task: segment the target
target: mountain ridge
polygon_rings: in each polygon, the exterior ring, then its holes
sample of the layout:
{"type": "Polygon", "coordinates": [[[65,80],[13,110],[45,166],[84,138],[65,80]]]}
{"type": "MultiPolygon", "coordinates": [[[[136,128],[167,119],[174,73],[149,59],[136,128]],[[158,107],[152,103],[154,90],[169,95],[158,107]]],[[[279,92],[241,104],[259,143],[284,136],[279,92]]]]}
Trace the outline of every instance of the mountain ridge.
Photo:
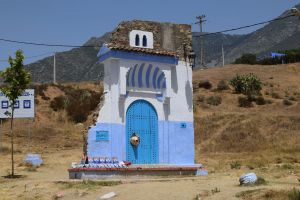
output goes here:
{"type": "MultiPolygon", "coordinates": [[[[251,33],[242,35],[221,34],[221,33],[205,36],[204,46],[205,48],[205,62],[207,67],[221,66],[222,62],[222,44],[224,48],[225,60],[226,64],[231,63],[237,58],[246,53],[252,53],[257,55],[260,57],[265,57],[272,51],[276,51],[289,49],[300,48],[300,20],[296,17],[290,17],[282,20],[274,21],[251,33]]],[[[69,82],[92,81],[97,81],[101,79],[103,75],[103,65],[98,62],[97,54],[100,47],[104,42],[108,42],[111,34],[112,33],[108,32],[99,37],[92,37],[83,45],[90,46],[98,46],[99,48],[87,48],[85,47],[75,48],[68,51],[62,52],[56,54],[56,66],[57,74],[56,76],[57,82],[69,82]]],[[[53,56],[51,56],[27,65],[26,66],[31,73],[33,82],[51,82],[53,79],[53,56]]],[[[200,41],[199,32],[193,32],[193,48],[196,54],[196,66],[200,67],[200,41]]],[[[278,17],[283,17],[288,15],[291,11],[285,11],[278,17]]],[[[300,4],[295,6],[300,10],[300,4]]]]}

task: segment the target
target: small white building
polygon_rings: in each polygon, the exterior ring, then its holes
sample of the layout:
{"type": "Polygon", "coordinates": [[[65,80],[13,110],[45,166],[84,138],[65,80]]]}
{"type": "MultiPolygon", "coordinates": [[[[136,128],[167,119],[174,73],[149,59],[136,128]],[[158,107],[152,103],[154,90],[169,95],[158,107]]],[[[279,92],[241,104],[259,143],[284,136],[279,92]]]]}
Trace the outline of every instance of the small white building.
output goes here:
{"type": "Polygon", "coordinates": [[[192,89],[192,69],[189,63],[188,55],[191,49],[191,42],[192,38],[190,25],[151,22],[147,21],[127,21],[119,24],[112,34],[109,43],[103,45],[98,55],[99,59],[104,65],[104,89],[105,99],[97,120],[96,124],[89,129],[87,152],[89,157],[106,157],[129,161],[135,164],[194,164],[194,135],[192,89]]]}

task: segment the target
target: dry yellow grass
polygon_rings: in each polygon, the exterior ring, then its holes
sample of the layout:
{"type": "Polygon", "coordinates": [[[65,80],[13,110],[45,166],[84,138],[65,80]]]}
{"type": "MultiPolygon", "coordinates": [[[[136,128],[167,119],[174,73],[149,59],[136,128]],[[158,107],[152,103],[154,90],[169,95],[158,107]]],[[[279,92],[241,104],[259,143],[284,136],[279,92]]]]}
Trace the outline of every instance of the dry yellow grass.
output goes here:
{"type": "MultiPolygon", "coordinates": [[[[300,64],[265,66],[230,65],[223,68],[194,71],[194,93],[196,161],[205,164],[210,173],[209,177],[178,179],[170,178],[139,182],[135,180],[126,180],[123,184],[110,187],[97,187],[93,189],[63,188],[56,181],[68,181],[67,169],[71,163],[80,159],[82,152],[82,131],[92,123],[92,115],[84,124],[75,124],[68,120],[64,111],[55,112],[49,107],[50,100],[64,93],[56,87],[50,86],[44,94],[51,99],[45,101],[39,96],[35,121],[25,120],[16,120],[16,172],[27,176],[19,180],[8,180],[1,177],[8,173],[10,167],[8,127],[8,123],[4,123],[3,131],[5,151],[0,154],[0,199],[51,199],[57,193],[64,193],[63,199],[95,199],[100,195],[114,190],[118,195],[115,199],[195,199],[196,196],[200,196],[204,199],[238,199],[237,195],[250,190],[259,190],[251,192],[248,199],[268,199],[269,195],[274,199],[282,199],[286,191],[294,187],[299,188],[300,168],[300,71],[300,64]],[[237,100],[239,95],[235,94],[230,90],[220,92],[215,90],[217,83],[221,80],[230,80],[237,73],[242,74],[252,72],[257,74],[264,84],[262,93],[264,98],[274,101],[273,103],[249,108],[242,108],[238,106],[237,100]],[[269,181],[267,186],[238,187],[238,179],[241,174],[252,170],[269,181]],[[34,152],[41,153],[45,164],[34,171],[30,171],[20,164],[28,152],[34,152]],[[222,96],[222,104],[214,106],[198,101],[199,97],[222,96]],[[209,80],[213,85],[212,90],[196,89],[197,83],[202,80],[209,80]],[[282,101],[285,96],[294,96],[293,106],[283,106],[282,101]],[[230,169],[230,163],[237,162],[241,164],[241,169],[230,169]],[[278,99],[272,98],[271,92],[277,93],[281,97],[278,99]],[[213,194],[210,191],[218,187],[221,192],[213,194]]],[[[103,86],[92,83],[69,83],[73,87],[101,91],[103,86]]]]}
{"type": "Polygon", "coordinates": [[[199,70],[194,73],[194,90],[195,122],[196,158],[200,162],[207,157],[213,157],[215,153],[232,154],[236,154],[235,158],[239,158],[239,153],[248,152],[247,157],[250,158],[260,154],[267,154],[269,160],[288,155],[294,156],[300,160],[300,84],[300,63],[295,64],[271,66],[245,65],[230,65],[223,68],[217,68],[205,70],[199,70]],[[217,91],[215,89],[219,81],[224,80],[228,82],[231,79],[237,74],[246,74],[249,73],[254,73],[260,78],[263,84],[262,95],[265,99],[272,101],[272,104],[260,105],[255,105],[251,108],[242,108],[238,106],[238,97],[242,95],[234,94],[233,90],[217,91]],[[199,97],[206,98],[210,96],[218,96],[222,97],[222,103],[218,106],[211,106],[204,102],[199,102],[199,97]],[[197,88],[198,83],[204,80],[208,80],[213,84],[213,88],[209,90],[201,88],[197,88]],[[284,98],[289,98],[294,97],[293,105],[287,106],[282,103],[284,98]],[[271,97],[272,92],[276,93],[281,97],[277,98],[271,97]]]}

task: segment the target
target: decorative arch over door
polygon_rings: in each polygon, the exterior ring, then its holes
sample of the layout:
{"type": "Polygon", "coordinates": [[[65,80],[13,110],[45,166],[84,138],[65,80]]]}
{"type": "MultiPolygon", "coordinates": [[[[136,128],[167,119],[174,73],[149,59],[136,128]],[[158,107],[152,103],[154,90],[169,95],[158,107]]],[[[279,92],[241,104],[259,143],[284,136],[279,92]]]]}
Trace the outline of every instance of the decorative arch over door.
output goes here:
{"type": "Polygon", "coordinates": [[[141,64],[137,64],[129,69],[126,76],[126,83],[127,87],[132,88],[144,88],[158,90],[162,90],[166,89],[166,78],[164,72],[160,70],[160,68],[151,64],[147,64],[143,63],[141,64]]]}
{"type": "Polygon", "coordinates": [[[126,114],[126,159],[134,164],[158,164],[158,117],[154,107],[148,102],[144,100],[135,100],[128,108],[126,114]],[[133,136],[137,136],[139,139],[138,145],[133,145],[130,140],[133,136]]]}

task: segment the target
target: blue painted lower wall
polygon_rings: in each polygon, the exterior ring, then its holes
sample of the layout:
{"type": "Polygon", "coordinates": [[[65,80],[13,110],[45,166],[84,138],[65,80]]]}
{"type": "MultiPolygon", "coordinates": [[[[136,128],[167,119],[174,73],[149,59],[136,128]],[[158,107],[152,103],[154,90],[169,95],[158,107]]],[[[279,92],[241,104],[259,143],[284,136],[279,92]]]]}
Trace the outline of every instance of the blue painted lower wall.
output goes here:
{"type": "MultiPolygon", "coordinates": [[[[194,164],[194,128],[192,122],[186,122],[158,121],[158,140],[159,164],[194,164]]],[[[89,157],[116,157],[120,160],[126,160],[126,140],[125,125],[121,124],[107,123],[98,123],[90,129],[88,135],[88,149],[87,149],[89,157]],[[108,131],[108,140],[102,140],[97,141],[96,136],[99,131],[108,131]]]]}

